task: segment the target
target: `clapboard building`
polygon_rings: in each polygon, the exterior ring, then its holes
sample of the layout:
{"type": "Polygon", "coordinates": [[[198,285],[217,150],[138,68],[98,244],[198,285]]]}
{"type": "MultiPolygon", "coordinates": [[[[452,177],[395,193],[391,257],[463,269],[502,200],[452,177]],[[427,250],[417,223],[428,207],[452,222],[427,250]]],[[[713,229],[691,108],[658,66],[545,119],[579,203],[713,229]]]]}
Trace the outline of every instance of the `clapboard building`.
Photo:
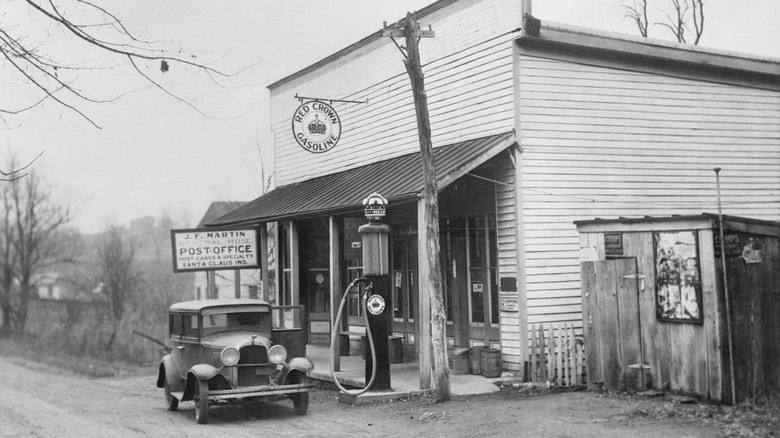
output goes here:
{"type": "MultiPolygon", "coordinates": [[[[441,250],[450,346],[488,345],[501,348],[505,370],[521,371],[528,356],[529,326],[542,323],[570,323],[582,328],[579,237],[573,221],[605,217],[692,214],[716,210],[714,167],[722,167],[724,212],[768,220],[780,219],[780,62],[700,48],[536,21],[518,0],[440,0],[417,12],[418,22],[431,25],[436,37],[420,41],[439,186],[441,250]]],[[[423,186],[416,119],[409,78],[395,42],[377,32],[318,62],[270,85],[275,189],[210,223],[214,226],[258,224],[263,239],[275,239],[277,303],[306,305],[309,342],[327,342],[331,335],[330,321],[346,284],[362,271],[356,227],[364,223],[361,200],[377,191],[389,200],[393,334],[403,338],[408,358],[428,354],[427,341],[417,336],[428,315],[419,313],[428,298],[424,275],[428,263],[416,254],[425,233],[418,213],[423,186]],[[332,140],[306,143],[296,131],[310,128],[332,140]],[[317,102],[326,104],[338,114],[307,120],[317,102]],[[268,224],[280,232],[268,235],[268,224]]],[[[349,322],[342,333],[361,323],[357,293],[349,300],[349,322]]]]}

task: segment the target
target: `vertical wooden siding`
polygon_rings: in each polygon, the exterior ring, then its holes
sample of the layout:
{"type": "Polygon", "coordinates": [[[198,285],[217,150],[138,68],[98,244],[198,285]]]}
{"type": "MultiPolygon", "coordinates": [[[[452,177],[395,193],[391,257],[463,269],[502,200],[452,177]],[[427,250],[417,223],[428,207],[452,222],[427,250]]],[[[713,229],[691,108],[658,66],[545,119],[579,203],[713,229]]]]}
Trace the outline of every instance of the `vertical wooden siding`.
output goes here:
{"type": "Polygon", "coordinates": [[[718,211],[713,167],[722,167],[723,213],[777,221],[780,216],[777,191],[780,186],[780,93],[578,64],[521,55],[519,61],[522,179],[529,324],[547,322],[573,322],[581,328],[580,280],[578,234],[572,221],[585,219],[693,214],[718,211]]]}
{"type": "MultiPolygon", "coordinates": [[[[593,353],[588,358],[588,387],[595,390],[594,382],[602,381],[609,390],[621,389],[628,384],[626,378],[634,378],[636,385],[642,381],[637,371],[630,369],[629,365],[640,362],[638,325],[641,319],[642,355],[645,364],[651,365],[648,382],[654,389],[662,389],[668,385],[672,390],[698,394],[708,399],[721,400],[723,396],[722,352],[726,344],[722,338],[722,312],[716,282],[713,229],[697,230],[699,246],[704,323],[700,325],[659,322],[656,316],[656,278],[654,256],[653,233],[648,231],[623,233],[624,255],[637,259],[618,259],[612,263],[636,263],[637,273],[644,277],[638,303],[635,297],[618,294],[618,299],[623,305],[619,307],[605,305],[598,296],[607,292],[600,283],[631,284],[613,277],[608,281],[596,272],[605,262],[582,262],[582,300],[591,304],[584,309],[584,323],[589,325],[586,335],[587,348],[593,353]],[[616,332],[626,341],[616,342],[616,332]],[[624,298],[630,298],[630,302],[626,307],[624,298]],[[609,327],[605,322],[612,322],[614,327],[609,327]],[[626,327],[632,331],[626,336],[626,327]]],[[[580,246],[598,249],[598,260],[604,261],[604,232],[580,234],[580,246]]],[[[679,229],[690,229],[682,223],[679,229]]]]}
{"type": "MultiPolygon", "coordinates": [[[[271,126],[274,138],[276,185],[283,185],[368,164],[419,150],[415,116],[409,82],[401,54],[388,37],[374,42],[305,76],[271,90],[271,126]],[[304,150],[295,142],[291,132],[291,117],[299,102],[294,97],[296,93],[303,96],[364,101],[368,99],[368,104],[333,103],[342,120],[342,135],[339,144],[327,153],[313,154],[304,150]]],[[[432,23],[437,37],[422,40],[421,44],[434,147],[442,146],[461,140],[504,132],[514,128],[514,114],[512,74],[512,32],[520,26],[520,0],[458,1],[420,20],[424,23],[432,23]]]]}

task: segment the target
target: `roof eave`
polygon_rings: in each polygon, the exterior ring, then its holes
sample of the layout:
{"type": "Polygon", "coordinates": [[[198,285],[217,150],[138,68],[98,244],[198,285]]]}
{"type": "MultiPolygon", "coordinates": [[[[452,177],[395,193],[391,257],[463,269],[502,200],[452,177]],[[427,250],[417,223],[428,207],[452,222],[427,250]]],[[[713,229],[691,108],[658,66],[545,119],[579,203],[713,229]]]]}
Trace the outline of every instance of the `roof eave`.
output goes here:
{"type": "Polygon", "coordinates": [[[605,32],[554,23],[543,22],[538,35],[525,33],[515,40],[523,53],[532,55],[537,53],[554,54],[574,60],[580,59],[584,63],[593,60],[601,59],[611,63],[616,67],[634,68],[684,77],[697,78],[723,83],[780,91],[780,59],[765,58],[691,45],[605,32]]]}
{"type": "MultiPolygon", "coordinates": [[[[321,60],[279,80],[267,86],[269,90],[276,88],[308,74],[367,45],[375,41],[382,39],[382,31],[379,30],[352,44],[345,48],[326,57],[321,60]]],[[[459,0],[439,0],[415,12],[418,19],[431,14],[459,0]]],[[[399,26],[405,17],[388,26],[389,27],[399,26]]]]}

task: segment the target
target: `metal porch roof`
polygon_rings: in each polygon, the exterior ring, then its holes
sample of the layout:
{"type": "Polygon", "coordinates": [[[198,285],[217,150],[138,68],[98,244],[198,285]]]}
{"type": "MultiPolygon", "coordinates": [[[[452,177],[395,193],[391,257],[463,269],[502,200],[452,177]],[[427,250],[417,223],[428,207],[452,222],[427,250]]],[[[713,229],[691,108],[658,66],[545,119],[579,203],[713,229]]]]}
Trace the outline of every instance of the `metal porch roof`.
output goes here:
{"type": "MultiPolygon", "coordinates": [[[[280,187],[210,222],[207,226],[224,226],[264,222],[358,209],[362,209],[362,200],[374,191],[380,193],[390,202],[414,199],[423,189],[421,154],[419,152],[369,164],[357,168],[280,187]]],[[[515,136],[512,131],[502,134],[464,141],[434,149],[437,177],[440,190],[515,143],[515,136]]]]}

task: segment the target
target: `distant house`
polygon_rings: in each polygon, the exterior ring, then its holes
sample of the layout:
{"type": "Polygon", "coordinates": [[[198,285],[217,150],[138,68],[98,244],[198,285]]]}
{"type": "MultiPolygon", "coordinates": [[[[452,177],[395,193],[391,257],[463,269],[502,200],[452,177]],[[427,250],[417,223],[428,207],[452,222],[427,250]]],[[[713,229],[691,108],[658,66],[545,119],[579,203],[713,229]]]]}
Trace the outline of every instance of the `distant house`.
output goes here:
{"type": "MultiPolygon", "coordinates": [[[[267,299],[267,292],[263,295],[261,275],[259,269],[247,269],[243,270],[201,271],[195,272],[195,280],[194,299],[235,298],[250,298],[267,299]]],[[[231,201],[212,202],[196,227],[200,228],[221,216],[245,204],[245,202],[231,201]]]]}
{"type": "Polygon", "coordinates": [[[61,275],[57,272],[48,272],[37,281],[38,294],[38,298],[43,299],[56,300],[69,299],[74,298],[76,294],[71,285],[71,283],[64,281],[61,275]]]}

